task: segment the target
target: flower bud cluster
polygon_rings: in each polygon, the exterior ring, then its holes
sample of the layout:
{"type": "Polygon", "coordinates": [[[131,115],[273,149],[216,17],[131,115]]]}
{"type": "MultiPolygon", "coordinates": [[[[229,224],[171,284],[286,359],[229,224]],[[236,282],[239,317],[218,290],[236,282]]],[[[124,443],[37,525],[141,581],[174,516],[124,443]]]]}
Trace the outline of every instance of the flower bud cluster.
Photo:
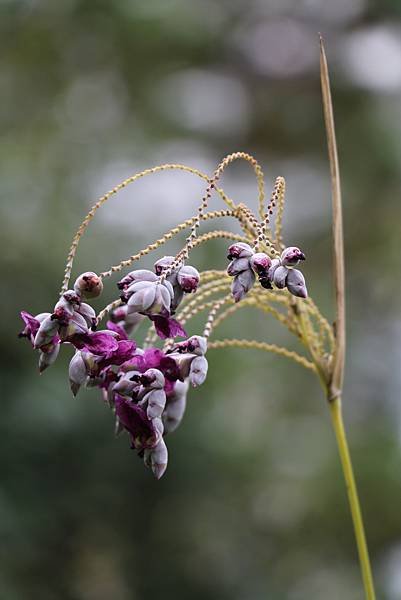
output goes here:
{"type": "Polygon", "coordinates": [[[52,312],[31,315],[24,310],[20,313],[26,327],[19,336],[28,338],[34,349],[39,351],[39,368],[41,372],[56,360],[61,344],[69,344],[76,348],[69,365],[69,379],[72,392],[76,396],[81,387],[98,387],[106,401],[115,413],[117,430],[129,432],[132,447],[152,470],[157,479],[162,476],[167,467],[168,453],[164,436],[177,428],[184,416],[188,386],[200,386],[206,378],[208,365],[205,356],[207,345],[206,339],[195,335],[176,344],[167,353],[155,347],[142,350],[129,336],[146,316],[155,323],[156,330],[162,338],[180,336],[187,337],[180,324],[171,317],[184,294],[196,291],[199,281],[199,272],[191,266],[183,266],[163,279],[163,269],[170,265],[173,257],[166,257],[155,264],[156,273],[146,270],[132,271],[118,283],[123,303],[112,310],[105,330],[96,331],[97,319],[94,309],[83,300],[98,296],[102,290],[102,280],[94,273],[90,272],[80,275],[72,288],[61,295],[52,312]]]}
{"type": "Polygon", "coordinates": [[[242,300],[253,286],[257,277],[262,287],[273,290],[273,284],[279,289],[286,287],[291,294],[303,298],[307,298],[307,290],[303,274],[293,267],[298,264],[301,260],[305,260],[305,255],[297,247],[288,247],[282,252],[281,257],[271,260],[267,254],[259,252],[255,253],[251,246],[243,242],[238,242],[231,245],[228,250],[228,258],[230,262],[227,269],[227,274],[233,278],[231,293],[236,303],[242,300]]]}
{"type": "Polygon", "coordinates": [[[192,266],[184,265],[174,271],[164,278],[162,273],[170,267],[174,260],[174,256],[165,256],[154,264],[155,272],[143,269],[130,272],[117,284],[121,292],[120,299],[127,305],[125,321],[132,319],[134,315],[144,315],[148,317],[154,322],[156,331],[162,339],[179,336],[186,336],[186,332],[176,320],[172,318],[179,304],[183,298],[184,294],[195,292],[199,284],[200,278],[199,272],[192,266]]]}
{"type": "Polygon", "coordinates": [[[39,351],[39,367],[40,373],[54,363],[59,353],[61,343],[70,343],[79,348],[95,349],[99,347],[104,347],[108,349],[116,345],[114,338],[109,336],[111,332],[92,332],[96,327],[97,320],[95,310],[83,300],[87,298],[93,298],[99,295],[104,287],[101,280],[94,272],[87,272],[78,277],[72,290],[65,291],[55,305],[52,313],[43,313],[33,316],[24,310],[20,313],[26,326],[19,336],[28,338],[34,349],[39,351]]]}

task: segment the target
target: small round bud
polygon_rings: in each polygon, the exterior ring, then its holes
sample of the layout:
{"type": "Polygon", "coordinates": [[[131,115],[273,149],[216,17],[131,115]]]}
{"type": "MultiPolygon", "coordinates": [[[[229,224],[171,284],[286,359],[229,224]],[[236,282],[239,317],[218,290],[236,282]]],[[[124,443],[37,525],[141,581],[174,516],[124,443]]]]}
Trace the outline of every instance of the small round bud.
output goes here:
{"type": "Polygon", "coordinates": [[[177,275],[177,280],[179,285],[185,293],[191,293],[196,291],[199,284],[200,279],[200,275],[198,271],[194,267],[187,265],[189,266],[183,266],[179,271],[177,275]]]}
{"type": "Polygon", "coordinates": [[[103,288],[103,283],[101,279],[98,275],[93,272],[85,272],[79,276],[76,280],[74,284],[74,291],[79,295],[85,298],[95,298],[99,296],[102,292],[103,288]]]}
{"type": "Polygon", "coordinates": [[[306,258],[303,252],[299,248],[295,247],[289,247],[285,248],[281,255],[281,264],[284,266],[293,266],[297,265],[301,261],[305,260],[306,258]]]}

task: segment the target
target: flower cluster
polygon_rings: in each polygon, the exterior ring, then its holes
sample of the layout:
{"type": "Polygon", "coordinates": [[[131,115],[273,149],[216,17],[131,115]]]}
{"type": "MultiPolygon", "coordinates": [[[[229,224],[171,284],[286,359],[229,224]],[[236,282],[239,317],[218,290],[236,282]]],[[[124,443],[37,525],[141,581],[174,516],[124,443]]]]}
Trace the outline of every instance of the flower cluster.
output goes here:
{"type": "Polygon", "coordinates": [[[234,301],[238,302],[245,297],[254,284],[257,276],[262,287],[273,290],[273,284],[279,289],[286,287],[291,294],[303,298],[307,298],[307,290],[303,273],[293,267],[306,258],[304,254],[298,247],[288,247],[284,249],[280,257],[272,259],[264,252],[255,252],[249,244],[242,242],[238,242],[229,246],[227,259],[231,260],[226,271],[233,279],[231,290],[234,301]]]}
{"type": "Polygon", "coordinates": [[[200,278],[198,271],[192,266],[181,266],[162,281],[163,270],[173,262],[174,257],[164,257],[155,264],[155,271],[141,270],[132,271],[119,282],[121,305],[112,310],[105,330],[96,331],[98,319],[93,308],[83,300],[98,297],[103,289],[102,281],[95,273],[87,272],[78,277],[72,290],[64,292],[51,313],[44,313],[34,316],[25,311],[20,312],[26,326],[19,336],[28,338],[34,349],[39,350],[39,368],[41,372],[56,360],[61,344],[70,344],[76,349],[69,366],[69,379],[72,392],[75,396],[82,386],[100,388],[104,399],[116,414],[116,431],[126,430],[130,434],[131,445],[151,468],[156,477],[160,478],[166,470],[168,454],[164,436],[177,428],[184,414],[188,387],[201,385],[206,377],[208,366],[205,356],[207,345],[206,338],[194,336],[171,346],[164,352],[156,347],[141,349],[129,336],[146,316],[152,321],[160,338],[186,337],[185,331],[172,315],[185,294],[196,291],[200,278]]]}

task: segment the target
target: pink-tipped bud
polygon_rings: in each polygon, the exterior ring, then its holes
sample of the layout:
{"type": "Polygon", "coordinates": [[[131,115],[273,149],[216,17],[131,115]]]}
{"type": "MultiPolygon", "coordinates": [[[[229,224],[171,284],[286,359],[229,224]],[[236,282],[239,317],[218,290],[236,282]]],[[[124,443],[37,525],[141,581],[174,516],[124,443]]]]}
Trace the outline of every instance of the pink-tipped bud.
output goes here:
{"type": "Polygon", "coordinates": [[[267,254],[263,253],[255,253],[250,259],[250,265],[257,275],[260,276],[266,277],[271,266],[272,262],[270,258],[267,254]]]}
{"type": "Polygon", "coordinates": [[[293,266],[297,265],[301,261],[305,260],[306,258],[303,252],[297,247],[289,247],[285,248],[281,255],[281,264],[284,266],[293,266]]]}
{"type": "Polygon", "coordinates": [[[242,242],[237,242],[233,244],[228,248],[228,254],[227,258],[230,260],[240,258],[244,258],[252,256],[255,253],[249,244],[242,242]]]}
{"type": "Polygon", "coordinates": [[[191,293],[196,291],[199,284],[200,279],[200,275],[198,271],[193,267],[188,265],[182,267],[179,271],[177,275],[177,280],[179,285],[185,293],[191,293]]]}
{"type": "Polygon", "coordinates": [[[103,283],[100,277],[96,273],[92,272],[85,272],[79,276],[76,280],[74,284],[74,291],[80,296],[84,298],[94,298],[99,297],[103,290],[103,283]]]}
{"type": "Polygon", "coordinates": [[[295,269],[291,269],[288,274],[286,282],[287,287],[291,294],[295,296],[303,298],[307,298],[308,294],[306,286],[304,277],[301,271],[295,269]]]}

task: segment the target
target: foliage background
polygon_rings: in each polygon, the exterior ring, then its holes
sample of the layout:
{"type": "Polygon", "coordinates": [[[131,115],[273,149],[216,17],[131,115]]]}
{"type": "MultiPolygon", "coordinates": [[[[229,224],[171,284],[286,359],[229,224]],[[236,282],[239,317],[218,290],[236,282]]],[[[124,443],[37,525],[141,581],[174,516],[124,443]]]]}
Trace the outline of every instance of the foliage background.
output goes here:
{"type": "MultiPolygon", "coordinates": [[[[376,2],[365,0],[148,0],[0,0],[0,197],[0,216],[2,292],[0,463],[0,597],[9,600],[128,600],[154,598],[255,600],[362,599],[362,593],[350,518],[326,407],[318,386],[309,373],[274,356],[232,351],[211,354],[210,376],[204,387],[192,392],[184,424],[169,441],[170,463],[166,476],[158,483],[129,450],[126,438],[114,440],[112,419],[94,390],[70,398],[66,375],[68,351],[40,378],[29,344],[17,341],[20,308],[38,313],[54,305],[71,236],[97,196],[126,176],[153,164],[182,161],[210,172],[226,153],[241,149],[254,153],[264,167],[269,187],[279,173],[287,178],[288,197],[285,221],[288,242],[301,245],[309,257],[305,269],[312,296],[332,315],[329,182],[318,75],[318,30],[325,36],[331,72],[344,188],[348,298],[348,362],[345,393],[345,412],[380,598],[401,599],[401,505],[400,315],[401,5],[398,0],[376,2]]],[[[143,180],[110,202],[90,228],[80,249],[75,272],[102,269],[131,253],[191,214],[201,198],[203,184],[177,172],[143,180]]],[[[226,327],[224,334],[293,343],[264,316],[244,312],[226,327]]],[[[224,177],[225,188],[236,200],[256,203],[256,186],[247,165],[234,165],[224,177]]],[[[225,265],[225,246],[217,244],[193,256],[197,266],[225,265]]],[[[115,294],[111,283],[106,296],[115,294]]]]}

